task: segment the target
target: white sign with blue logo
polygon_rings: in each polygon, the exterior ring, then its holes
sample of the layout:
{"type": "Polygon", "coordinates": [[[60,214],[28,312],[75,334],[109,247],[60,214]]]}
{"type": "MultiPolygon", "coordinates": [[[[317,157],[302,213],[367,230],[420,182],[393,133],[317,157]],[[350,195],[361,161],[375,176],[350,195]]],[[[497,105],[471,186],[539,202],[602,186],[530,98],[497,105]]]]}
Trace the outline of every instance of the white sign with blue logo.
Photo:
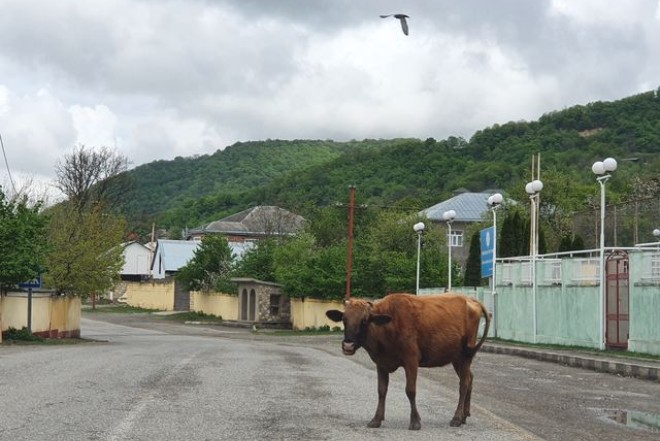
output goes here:
{"type": "Polygon", "coordinates": [[[490,227],[480,231],[481,257],[481,278],[492,277],[493,273],[493,265],[495,242],[494,231],[494,227],[490,227]]]}

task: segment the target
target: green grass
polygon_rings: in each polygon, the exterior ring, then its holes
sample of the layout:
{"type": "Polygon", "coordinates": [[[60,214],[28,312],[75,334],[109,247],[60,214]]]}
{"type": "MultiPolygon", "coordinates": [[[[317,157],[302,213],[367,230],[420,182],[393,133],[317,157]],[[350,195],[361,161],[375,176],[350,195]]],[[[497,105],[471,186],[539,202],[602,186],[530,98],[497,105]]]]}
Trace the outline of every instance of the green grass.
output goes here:
{"type": "Polygon", "coordinates": [[[19,330],[11,327],[3,333],[2,346],[19,345],[23,346],[32,345],[65,345],[82,343],[91,341],[79,338],[63,338],[57,339],[45,338],[35,335],[28,331],[26,326],[19,330]]]}
{"type": "Polygon", "coordinates": [[[623,350],[601,350],[590,347],[575,345],[541,344],[521,342],[497,338],[490,338],[487,340],[496,343],[500,343],[511,346],[534,349],[544,349],[562,351],[576,351],[611,357],[630,358],[637,358],[658,361],[660,361],[660,355],[656,355],[623,350]]]}
{"type": "Polygon", "coordinates": [[[222,323],[223,318],[212,314],[208,314],[201,312],[196,312],[190,311],[188,312],[181,312],[162,316],[168,320],[179,321],[183,322],[190,321],[198,321],[210,323],[222,323]]]}
{"type": "Polygon", "coordinates": [[[148,313],[159,312],[159,310],[153,309],[148,309],[139,307],[135,307],[123,304],[114,304],[112,305],[107,305],[101,306],[97,305],[96,309],[92,309],[91,306],[83,307],[82,310],[85,313],[93,313],[91,314],[100,313],[148,313]]]}
{"type": "Polygon", "coordinates": [[[318,335],[337,335],[342,332],[341,328],[337,327],[332,328],[331,330],[329,326],[323,326],[319,328],[314,328],[308,327],[303,330],[268,330],[267,332],[263,331],[256,331],[257,333],[261,333],[276,336],[295,336],[318,335]]]}

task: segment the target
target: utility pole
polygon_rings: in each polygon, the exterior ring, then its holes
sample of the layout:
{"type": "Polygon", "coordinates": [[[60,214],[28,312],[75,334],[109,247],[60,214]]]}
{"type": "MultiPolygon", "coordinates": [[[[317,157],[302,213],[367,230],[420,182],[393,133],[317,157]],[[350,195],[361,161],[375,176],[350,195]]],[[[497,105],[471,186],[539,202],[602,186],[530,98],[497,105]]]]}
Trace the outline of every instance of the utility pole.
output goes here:
{"type": "Polygon", "coordinates": [[[352,254],[353,232],[354,217],[355,199],[355,186],[351,185],[349,188],[350,192],[349,205],[349,227],[348,240],[347,263],[346,290],[345,295],[347,299],[351,297],[351,283],[352,261],[352,254]]]}
{"type": "MultiPolygon", "coordinates": [[[[350,184],[349,189],[350,194],[349,197],[349,202],[348,206],[349,210],[348,241],[347,258],[346,287],[345,298],[348,299],[351,297],[352,250],[353,242],[354,211],[356,207],[355,200],[355,193],[356,187],[350,184]]],[[[337,202],[335,206],[344,207],[345,204],[337,202]]],[[[366,208],[366,205],[360,205],[356,208],[366,208]]]]}

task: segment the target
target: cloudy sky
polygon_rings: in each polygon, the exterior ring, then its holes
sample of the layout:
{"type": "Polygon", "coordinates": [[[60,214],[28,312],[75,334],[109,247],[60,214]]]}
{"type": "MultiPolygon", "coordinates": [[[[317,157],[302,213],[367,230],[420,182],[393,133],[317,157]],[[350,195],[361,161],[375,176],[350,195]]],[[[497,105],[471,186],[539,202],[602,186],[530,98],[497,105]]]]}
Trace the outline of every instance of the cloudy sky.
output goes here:
{"type": "MultiPolygon", "coordinates": [[[[656,0],[123,0],[2,0],[0,19],[0,131],[13,180],[49,181],[54,177],[54,164],[77,145],[112,147],[129,158],[133,166],[160,159],[210,153],[239,141],[306,138],[344,140],[370,138],[410,137],[442,139],[452,135],[468,138],[478,129],[513,120],[534,120],[546,112],[598,100],[612,100],[660,87],[660,9],[656,0]],[[401,13],[409,15],[410,36],[404,36],[395,18],[381,19],[378,14],[401,13]]],[[[0,184],[8,187],[8,175],[4,158],[0,157],[0,184]]]]}

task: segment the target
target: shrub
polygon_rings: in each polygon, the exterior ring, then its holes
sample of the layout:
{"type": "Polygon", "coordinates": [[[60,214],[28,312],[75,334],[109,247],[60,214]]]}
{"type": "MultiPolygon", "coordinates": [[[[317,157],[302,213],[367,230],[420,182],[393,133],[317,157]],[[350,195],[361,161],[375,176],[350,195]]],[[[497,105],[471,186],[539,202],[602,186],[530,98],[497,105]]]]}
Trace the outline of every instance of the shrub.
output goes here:
{"type": "Polygon", "coordinates": [[[43,341],[43,338],[32,334],[25,326],[19,330],[18,330],[10,326],[3,335],[5,340],[9,342],[18,341],[43,341]]]}

